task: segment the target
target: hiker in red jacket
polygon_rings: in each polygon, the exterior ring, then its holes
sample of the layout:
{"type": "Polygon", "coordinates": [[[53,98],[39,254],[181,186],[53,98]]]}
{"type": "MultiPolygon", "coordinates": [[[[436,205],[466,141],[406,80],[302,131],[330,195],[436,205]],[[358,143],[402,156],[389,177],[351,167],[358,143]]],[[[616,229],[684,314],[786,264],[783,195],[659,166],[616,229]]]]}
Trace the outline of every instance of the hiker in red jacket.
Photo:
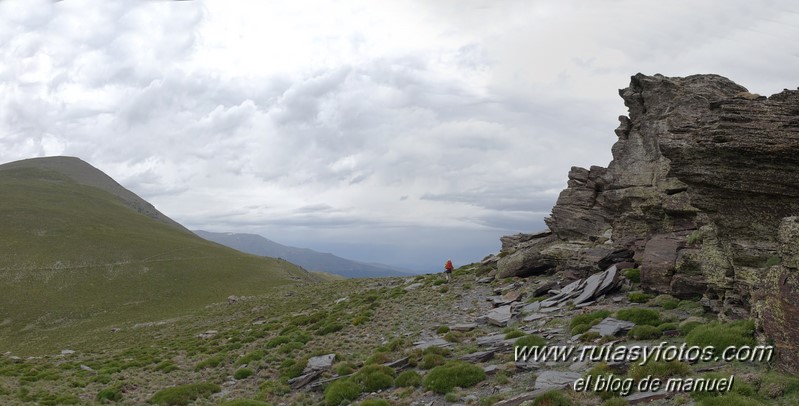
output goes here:
{"type": "Polygon", "coordinates": [[[448,284],[450,280],[450,274],[451,274],[453,269],[454,269],[451,259],[448,259],[445,265],[445,273],[448,284]]]}

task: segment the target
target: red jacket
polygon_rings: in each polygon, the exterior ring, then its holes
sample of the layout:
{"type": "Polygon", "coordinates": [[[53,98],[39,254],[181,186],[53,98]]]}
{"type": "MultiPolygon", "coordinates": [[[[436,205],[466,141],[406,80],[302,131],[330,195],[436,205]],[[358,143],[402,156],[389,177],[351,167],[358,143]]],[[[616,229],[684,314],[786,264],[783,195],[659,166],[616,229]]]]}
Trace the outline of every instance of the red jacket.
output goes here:
{"type": "Polygon", "coordinates": [[[445,266],[445,270],[450,271],[454,269],[452,262],[448,260],[445,266]]]}

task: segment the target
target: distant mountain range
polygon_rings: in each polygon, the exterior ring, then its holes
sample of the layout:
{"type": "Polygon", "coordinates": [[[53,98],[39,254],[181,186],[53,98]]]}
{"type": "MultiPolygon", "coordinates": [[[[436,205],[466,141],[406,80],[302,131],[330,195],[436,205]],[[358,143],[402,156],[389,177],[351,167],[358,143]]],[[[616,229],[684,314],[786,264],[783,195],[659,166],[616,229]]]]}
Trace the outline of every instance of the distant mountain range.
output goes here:
{"type": "Polygon", "coordinates": [[[284,259],[309,271],[326,272],[350,278],[357,278],[403,276],[407,276],[414,273],[408,270],[376,263],[364,263],[339,257],[329,253],[323,253],[305,248],[300,248],[282,245],[259,235],[240,233],[221,233],[196,230],[196,234],[205,239],[251,254],[284,259]]]}

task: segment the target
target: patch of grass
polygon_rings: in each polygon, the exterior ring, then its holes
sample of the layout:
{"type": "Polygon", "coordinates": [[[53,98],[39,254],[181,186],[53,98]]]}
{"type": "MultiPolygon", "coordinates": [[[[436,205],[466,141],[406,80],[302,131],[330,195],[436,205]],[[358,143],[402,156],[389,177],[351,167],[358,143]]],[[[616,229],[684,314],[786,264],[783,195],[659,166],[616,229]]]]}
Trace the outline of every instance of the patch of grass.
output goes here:
{"type": "Polygon", "coordinates": [[[207,397],[214,393],[222,391],[218,385],[210,383],[196,383],[176,386],[163,389],[155,393],[150,400],[151,403],[163,406],[184,406],[202,397],[207,397]]]}
{"type": "Polygon", "coordinates": [[[652,299],[654,297],[653,295],[641,292],[630,292],[632,293],[628,293],[627,297],[630,302],[637,303],[645,303],[652,299]]]}
{"type": "Polygon", "coordinates": [[[394,371],[392,368],[381,365],[366,365],[353,375],[352,381],[360,385],[367,392],[373,392],[391,387],[394,381],[394,371]]]}
{"type": "Polygon", "coordinates": [[[335,323],[330,323],[325,325],[316,331],[316,334],[321,336],[325,335],[342,330],[345,326],[343,324],[337,323],[333,322],[335,323]]]}
{"type": "Polygon", "coordinates": [[[581,342],[589,342],[597,339],[601,337],[600,333],[594,331],[590,331],[583,334],[579,338],[581,342]]]}
{"type": "Polygon", "coordinates": [[[577,315],[573,317],[570,323],[570,328],[574,327],[581,324],[585,324],[590,326],[592,322],[597,321],[597,322],[609,316],[610,316],[611,312],[606,310],[600,310],[589,313],[577,315]]]}
{"type": "Polygon", "coordinates": [[[521,337],[525,335],[525,333],[520,330],[516,329],[512,329],[508,331],[507,331],[505,335],[505,339],[511,339],[521,337]]]}
{"type": "Polygon", "coordinates": [[[279,369],[280,379],[286,380],[300,376],[307,364],[307,359],[302,359],[298,360],[292,359],[287,359],[281,363],[279,369]]]}
{"type": "Polygon", "coordinates": [[[355,400],[361,393],[362,389],[360,385],[348,379],[343,379],[334,382],[327,387],[324,394],[325,402],[326,406],[339,406],[342,402],[355,400]]]}
{"type": "Polygon", "coordinates": [[[291,392],[291,388],[287,385],[277,381],[270,380],[264,382],[260,384],[259,388],[259,392],[261,396],[265,397],[276,396],[281,396],[291,392]]]}
{"type": "Polygon", "coordinates": [[[679,329],[681,335],[686,336],[694,329],[698,326],[702,325],[703,323],[696,321],[690,321],[692,322],[683,323],[678,327],[678,331],[679,329]]]}
{"type": "Polygon", "coordinates": [[[450,330],[451,329],[447,326],[440,326],[436,328],[436,333],[440,335],[448,333],[450,330]]]}
{"type": "Polygon", "coordinates": [[[645,340],[658,338],[662,334],[658,327],[647,325],[636,325],[628,332],[627,336],[639,340],[645,340]]]}
{"type": "Polygon", "coordinates": [[[421,385],[421,377],[416,371],[412,370],[402,371],[395,379],[394,384],[397,387],[417,387],[421,385]]]}
{"type": "Polygon", "coordinates": [[[571,329],[571,334],[574,335],[580,334],[584,333],[589,330],[591,326],[588,324],[580,324],[573,326],[571,329]]]}
{"type": "Polygon", "coordinates": [[[447,333],[444,337],[445,340],[452,343],[458,343],[462,341],[464,337],[463,333],[455,331],[450,331],[452,332],[447,333]]]}
{"type": "Polygon", "coordinates": [[[237,366],[243,365],[247,365],[255,361],[262,360],[265,355],[264,350],[256,350],[243,356],[236,361],[237,366]]]}
{"type": "Polygon", "coordinates": [[[621,320],[630,321],[638,325],[644,325],[657,326],[661,324],[660,314],[656,310],[641,308],[631,308],[629,309],[622,309],[617,311],[616,317],[621,320]]]}
{"type": "Polygon", "coordinates": [[[349,362],[340,362],[333,366],[333,371],[340,376],[349,375],[354,373],[356,367],[353,363],[349,362]]]}
{"type": "Polygon", "coordinates": [[[224,360],[224,355],[216,355],[198,363],[195,366],[195,371],[201,370],[205,368],[215,368],[219,366],[224,360]]]}
{"type": "Polygon", "coordinates": [[[518,339],[514,344],[515,346],[532,348],[533,347],[540,347],[546,345],[546,340],[543,338],[535,334],[529,334],[525,336],[518,339]]]}
{"type": "Polygon", "coordinates": [[[451,361],[446,364],[434,368],[424,377],[424,384],[425,388],[440,394],[446,394],[456,387],[466,388],[474,385],[484,380],[486,376],[483,369],[474,365],[460,361],[451,361]]]}
{"type": "Polygon", "coordinates": [[[572,401],[572,400],[559,391],[555,390],[551,391],[548,391],[540,395],[535,398],[532,404],[534,406],[571,406],[575,404],[572,401]]]}
{"type": "Polygon", "coordinates": [[[173,361],[169,360],[165,361],[163,361],[160,363],[156,365],[155,369],[164,373],[169,373],[175,370],[179,369],[179,368],[173,361]]]}
{"type": "Polygon", "coordinates": [[[445,364],[445,360],[444,356],[437,354],[425,354],[422,359],[422,361],[419,367],[426,370],[431,369],[437,366],[445,364]]]}
{"type": "Polygon", "coordinates": [[[102,403],[111,402],[118,402],[122,400],[123,396],[121,391],[119,387],[114,387],[108,388],[99,391],[95,398],[98,402],[102,403]]]}
{"type": "Polygon", "coordinates": [[[236,370],[234,374],[234,379],[239,380],[245,379],[253,375],[254,373],[253,369],[247,368],[241,368],[237,370],[236,370]]]}
{"type": "Polygon", "coordinates": [[[730,346],[740,347],[750,345],[755,345],[754,336],[754,323],[750,320],[741,320],[736,322],[726,323],[712,322],[708,324],[699,325],[692,329],[686,336],[686,344],[693,346],[710,346],[714,347],[714,355],[718,356],[726,348],[730,346]]]}
{"type": "Polygon", "coordinates": [[[634,283],[640,283],[640,269],[636,268],[629,268],[622,270],[623,273],[627,279],[634,283]]]}
{"type": "Polygon", "coordinates": [[[618,397],[613,397],[604,401],[601,406],[628,406],[629,402],[626,400],[622,398],[618,397]]]}

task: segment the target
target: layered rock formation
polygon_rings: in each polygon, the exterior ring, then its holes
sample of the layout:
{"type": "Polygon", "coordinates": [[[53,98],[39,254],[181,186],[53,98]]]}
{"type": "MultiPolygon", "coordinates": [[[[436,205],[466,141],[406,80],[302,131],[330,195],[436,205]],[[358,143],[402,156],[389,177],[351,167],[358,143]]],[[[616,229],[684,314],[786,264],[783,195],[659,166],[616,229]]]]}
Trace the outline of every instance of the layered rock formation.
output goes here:
{"type": "Polygon", "coordinates": [[[799,224],[799,212],[799,91],[787,90],[769,97],[755,95],[724,77],[713,75],[694,75],[686,78],[634,75],[628,88],[619,91],[630,114],[620,117],[616,144],[612,147],[613,159],[608,167],[572,168],[568,175],[568,187],[562,193],[546,222],[551,232],[504,239],[498,266],[500,276],[525,276],[561,270],[572,270],[587,274],[618,262],[628,262],[641,268],[642,286],[651,291],[700,300],[707,308],[719,311],[722,320],[754,316],[762,335],[775,342],[784,368],[799,374],[799,357],[795,343],[799,343],[799,224]]]}

